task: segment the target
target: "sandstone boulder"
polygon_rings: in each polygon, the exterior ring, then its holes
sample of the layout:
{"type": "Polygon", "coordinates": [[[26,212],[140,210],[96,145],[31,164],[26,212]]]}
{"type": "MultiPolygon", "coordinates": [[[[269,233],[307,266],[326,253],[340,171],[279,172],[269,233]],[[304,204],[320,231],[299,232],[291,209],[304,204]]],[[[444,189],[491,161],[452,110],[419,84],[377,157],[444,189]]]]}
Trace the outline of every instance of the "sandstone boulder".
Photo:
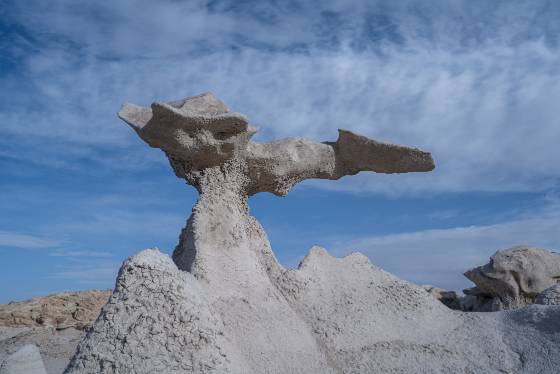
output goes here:
{"type": "Polygon", "coordinates": [[[51,327],[58,329],[74,328],[80,330],[86,330],[98,316],[102,306],[106,303],[112,291],[89,290],[91,291],[68,292],[35,298],[29,300],[0,305],[0,326],[17,327],[51,327]]]}

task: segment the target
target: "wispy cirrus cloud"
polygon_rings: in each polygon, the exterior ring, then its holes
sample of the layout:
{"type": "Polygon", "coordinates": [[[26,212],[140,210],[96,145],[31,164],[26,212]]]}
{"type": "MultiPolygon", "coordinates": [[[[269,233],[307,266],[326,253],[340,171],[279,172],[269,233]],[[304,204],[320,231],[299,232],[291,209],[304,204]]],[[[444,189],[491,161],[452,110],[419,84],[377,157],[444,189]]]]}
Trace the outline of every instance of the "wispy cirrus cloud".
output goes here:
{"type": "Polygon", "coordinates": [[[560,14],[560,7],[549,2],[477,3],[476,7],[465,1],[424,3],[416,0],[393,6],[382,2],[352,2],[330,1],[317,6],[260,3],[238,4],[225,1],[180,3],[139,1],[115,5],[89,4],[79,7],[61,0],[48,8],[36,3],[37,8],[16,6],[10,19],[17,23],[26,20],[17,48],[32,51],[26,54],[12,52],[29,82],[29,90],[3,92],[3,102],[17,104],[0,112],[3,134],[20,139],[32,139],[28,153],[7,149],[8,157],[31,159],[55,167],[79,168],[86,159],[108,169],[164,167],[164,157],[157,152],[146,153],[132,133],[114,115],[121,102],[133,101],[146,105],[156,99],[170,99],[210,90],[263,127],[260,139],[301,135],[320,140],[335,139],[338,126],[384,140],[414,145],[430,150],[436,158],[437,170],[429,175],[393,176],[361,175],[336,183],[309,183],[318,188],[389,193],[468,191],[526,191],[554,189],[560,178],[557,141],[560,137],[554,99],[560,95],[560,53],[554,14],[560,14]],[[29,101],[33,97],[35,109],[16,103],[29,101]]]}
{"type": "Polygon", "coordinates": [[[58,279],[70,281],[81,285],[82,286],[104,288],[109,288],[113,286],[120,264],[117,262],[109,262],[105,262],[69,267],[60,269],[51,273],[47,277],[47,279],[58,279]]]}
{"type": "Polygon", "coordinates": [[[50,248],[58,246],[62,243],[60,240],[58,240],[41,236],[37,236],[33,235],[7,231],[0,231],[0,248],[4,247],[6,248],[29,249],[35,249],[50,248]]]}
{"type": "Polygon", "coordinates": [[[61,250],[49,253],[49,256],[54,257],[109,257],[113,256],[113,254],[109,252],[97,251],[83,251],[85,250],[77,251],[61,250]]]}

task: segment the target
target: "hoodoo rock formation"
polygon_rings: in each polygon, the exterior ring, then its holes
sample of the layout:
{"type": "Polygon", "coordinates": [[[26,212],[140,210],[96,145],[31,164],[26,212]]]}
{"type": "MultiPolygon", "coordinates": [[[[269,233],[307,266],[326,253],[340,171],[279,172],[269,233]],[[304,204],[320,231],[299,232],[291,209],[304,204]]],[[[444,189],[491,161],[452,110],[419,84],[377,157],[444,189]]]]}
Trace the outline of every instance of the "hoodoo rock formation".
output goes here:
{"type": "Polygon", "coordinates": [[[248,197],[261,191],[284,196],[294,184],[309,178],[335,179],[363,171],[394,173],[433,170],[434,164],[430,154],[414,148],[381,143],[342,129],[336,142],[319,143],[299,138],[260,143],[250,141],[255,131],[243,115],[229,111],[225,105],[209,93],[175,102],[154,104],[148,109],[126,103],[119,114],[150,146],[162,149],[168,157],[175,173],[197,189],[200,195],[171,259],[157,250],[146,250],[127,260],[120,270],[113,294],[77,350],[66,370],[68,374],[91,373],[438,373],[554,373],[560,363],[560,310],[554,306],[534,305],[521,310],[488,314],[462,313],[450,310],[420,287],[399,279],[372,265],[365,256],[355,253],[341,259],[331,257],[323,248],[313,247],[297,269],[285,270],[275,258],[264,230],[249,213],[248,197]]]}

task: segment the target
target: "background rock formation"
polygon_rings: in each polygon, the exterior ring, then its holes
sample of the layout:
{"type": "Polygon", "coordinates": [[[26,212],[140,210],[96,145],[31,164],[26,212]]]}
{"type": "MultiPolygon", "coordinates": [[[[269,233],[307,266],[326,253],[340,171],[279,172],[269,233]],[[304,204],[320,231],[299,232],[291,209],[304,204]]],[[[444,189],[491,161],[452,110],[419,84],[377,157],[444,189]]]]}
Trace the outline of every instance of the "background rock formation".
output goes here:
{"type": "Polygon", "coordinates": [[[126,104],[119,114],[147,143],[164,151],[177,175],[196,187],[200,195],[173,255],[173,260],[155,250],[147,250],[129,259],[121,268],[114,293],[78,349],[67,369],[67,374],[132,372],[201,373],[449,373],[551,372],[560,362],[560,312],[551,307],[537,306],[512,314],[502,313],[481,315],[457,313],[445,307],[420,287],[398,279],[371,264],[365,256],[356,253],[341,259],[333,258],[322,248],[314,247],[296,270],[286,270],[276,260],[263,229],[249,213],[247,196],[259,192],[270,192],[284,196],[295,183],[308,178],[335,179],[364,170],[388,173],[431,170],[434,166],[430,154],[417,149],[381,143],[341,130],[337,142],[318,143],[298,138],[255,144],[249,140],[254,132],[243,115],[231,112],[213,96],[206,94],[177,102],[152,104],[151,109],[126,104]]]}
{"type": "Polygon", "coordinates": [[[427,292],[445,305],[449,308],[455,310],[462,310],[463,308],[462,303],[461,305],[462,298],[454,291],[447,290],[432,286],[433,285],[421,285],[427,292]]]}
{"type": "Polygon", "coordinates": [[[12,354],[16,352],[22,347],[29,344],[34,345],[39,348],[44,365],[48,374],[61,374],[64,370],[74,353],[79,342],[85,335],[84,331],[71,328],[61,330],[57,330],[51,327],[0,327],[0,364],[12,354]]]}
{"type": "Polygon", "coordinates": [[[32,345],[39,348],[47,373],[52,374],[61,374],[75,351],[79,341],[85,334],[85,330],[89,328],[98,316],[102,307],[107,301],[112,292],[108,291],[89,290],[91,291],[69,292],[35,298],[25,301],[0,305],[0,363],[26,345],[32,345]]]}
{"type": "Polygon", "coordinates": [[[52,327],[59,330],[69,328],[74,328],[80,330],[86,330],[97,317],[102,307],[107,301],[112,291],[89,290],[91,291],[69,292],[51,295],[44,297],[35,298],[21,302],[13,302],[4,305],[0,305],[0,326],[19,327],[52,327]]]}
{"type": "Polygon", "coordinates": [[[476,287],[465,291],[466,294],[475,297],[480,305],[476,308],[483,311],[488,310],[514,309],[533,303],[539,294],[560,281],[560,254],[526,246],[519,246],[496,252],[490,259],[488,264],[471,269],[465,272],[465,276],[475,283],[476,287]]]}
{"type": "Polygon", "coordinates": [[[546,305],[557,305],[560,301],[560,254],[527,246],[517,246],[507,250],[497,251],[490,259],[489,263],[466,271],[465,275],[477,285],[463,290],[464,296],[460,296],[455,292],[442,289],[429,285],[423,285],[424,289],[442,303],[452,309],[468,312],[492,312],[502,310],[521,308],[534,303],[546,305]]]}

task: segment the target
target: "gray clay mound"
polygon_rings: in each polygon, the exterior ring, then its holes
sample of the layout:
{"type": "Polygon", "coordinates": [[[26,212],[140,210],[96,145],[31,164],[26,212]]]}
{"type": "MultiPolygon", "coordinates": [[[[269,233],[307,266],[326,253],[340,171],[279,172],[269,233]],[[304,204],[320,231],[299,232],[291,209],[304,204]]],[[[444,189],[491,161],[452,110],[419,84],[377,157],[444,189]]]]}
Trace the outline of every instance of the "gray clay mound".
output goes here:
{"type": "Polygon", "coordinates": [[[249,140],[254,132],[243,115],[229,112],[226,106],[208,93],[197,97],[170,103],[154,103],[151,109],[126,104],[120,114],[149,145],[163,149],[176,173],[198,189],[200,195],[171,259],[157,250],[146,250],[127,260],[121,268],[113,294],[72,358],[66,373],[396,373],[556,373],[560,363],[560,307],[537,305],[514,311],[491,313],[464,313],[450,310],[420,287],[399,279],[371,264],[365,256],[356,253],[341,259],[332,257],[322,248],[314,247],[296,270],[286,270],[276,261],[264,230],[248,212],[248,195],[265,191],[283,195],[296,183],[307,178],[335,179],[362,171],[393,173],[431,170],[434,166],[430,154],[413,148],[385,144],[341,130],[337,142],[318,143],[298,138],[256,144],[249,140]]]}
{"type": "Polygon", "coordinates": [[[44,365],[48,374],[58,374],[62,373],[76,350],[76,347],[84,335],[84,331],[71,328],[57,330],[51,327],[0,327],[0,363],[10,355],[18,351],[22,346],[29,345],[33,345],[39,348],[44,365]]]}
{"type": "Polygon", "coordinates": [[[0,366],[0,374],[47,374],[38,348],[34,345],[29,344],[22,347],[6,359],[0,366]]]}
{"type": "Polygon", "coordinates": [[[560,355],[560,308],[537,305],[514,311],[490,313],[463,313],[450,310],[419,287],[399,279],[370,264],[364,256],[356,253],[339,260],[314,247],[297,270],[282,271],[274,277],[256,279],[259,283],[246,288],[237,288],[228,296],[216,297],[212,286],[177,268],[168,256],[155,250],[146,250],[126,261],[118,277],[116,290],[89,334],[82,342],[68,369],[68,373],[159,372],[170,373],[489,373],[555,373],[560,355]]]}

